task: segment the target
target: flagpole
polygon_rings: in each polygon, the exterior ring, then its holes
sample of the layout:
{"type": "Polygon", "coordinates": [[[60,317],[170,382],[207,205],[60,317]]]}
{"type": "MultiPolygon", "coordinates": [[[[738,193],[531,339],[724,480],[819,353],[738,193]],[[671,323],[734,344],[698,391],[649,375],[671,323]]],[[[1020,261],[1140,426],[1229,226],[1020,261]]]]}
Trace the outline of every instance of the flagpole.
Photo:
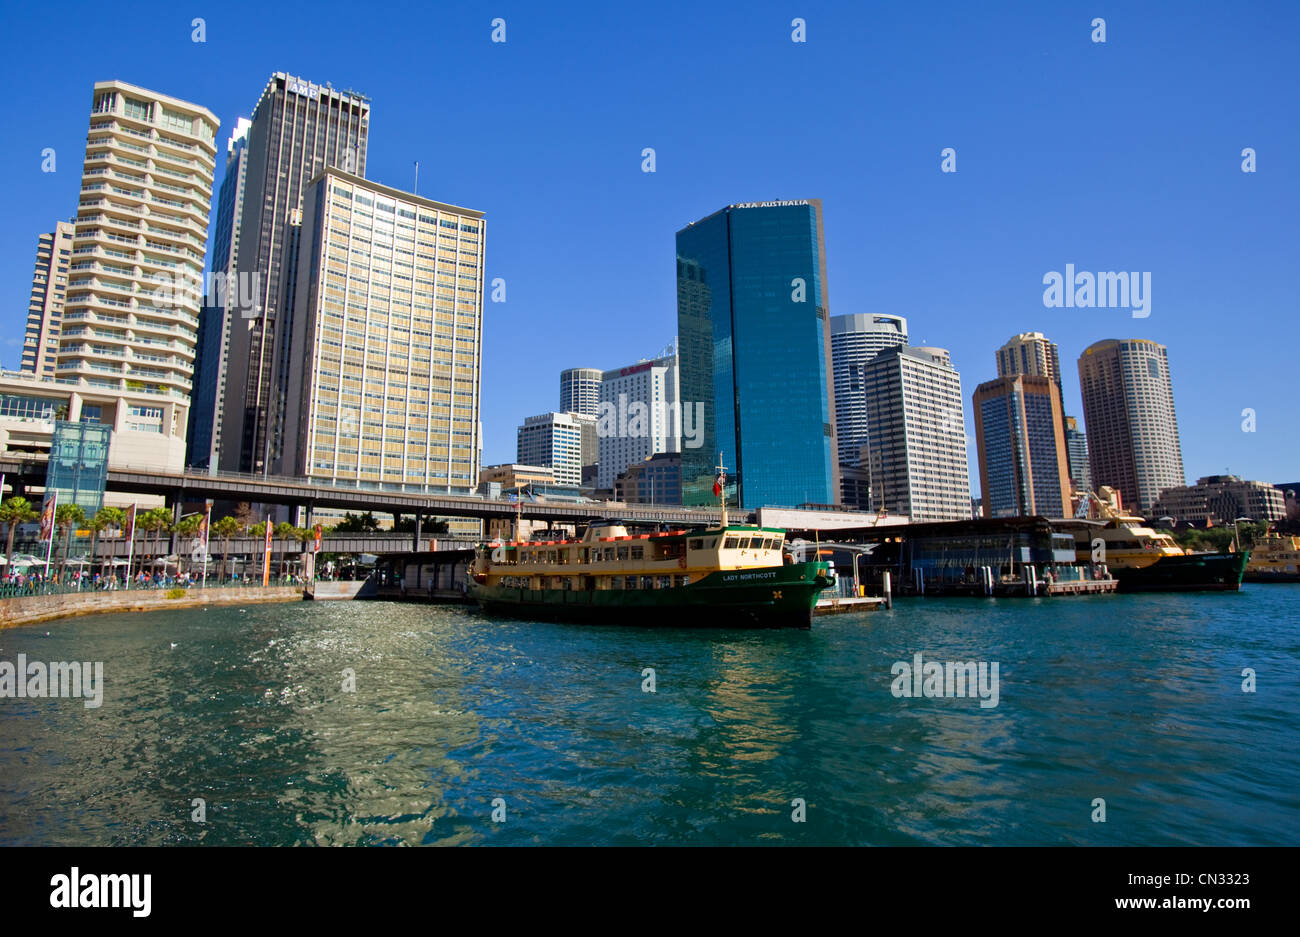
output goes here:
{"type": "Polygon", "coordinates": [[[211,503],[207,503],[206,508],[203,535],[203,559],[202,588],[206,589],[206,576],[208,561],[208,552],[210,527],[211,503]]]}
{"type": "Polygon", "coordinates": [[[134,536],[135,532],[137,507],[135,503],[131,506],[128,541],[128,559],[127,574],[125,578],[125,587],[128,591],[131,586],[131,572],[133,561],[134,536]]]}
{"type": "Polygon", "coordinates": [[[57,489],[54,489],[50,510],[50,533],[47,542],[47,556],[45,578],[46,589],[42,591],[48,591],[50,570],[50,566],[52,559],[52,548],[55,526],[55,520],[57,512],[57,489]]]}

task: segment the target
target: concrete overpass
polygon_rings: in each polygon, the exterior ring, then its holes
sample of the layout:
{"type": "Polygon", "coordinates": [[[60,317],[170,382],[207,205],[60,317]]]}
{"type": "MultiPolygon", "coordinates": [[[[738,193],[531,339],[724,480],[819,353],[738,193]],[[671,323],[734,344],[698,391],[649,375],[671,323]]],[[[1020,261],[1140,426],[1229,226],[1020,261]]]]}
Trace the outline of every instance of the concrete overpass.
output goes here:
{"type": "MultiPolygon", "coordinates": [[[[162,496],[178,512],[180,504],[208,500],[304,507],[309,519],[316,508],[416,516],[418,528],[424,517],[513,518],[518,510],[523,519],[577,524],[595,519],[622,519],[687,526],[719,524],[720,512],[672,505],[625,504],[614,502],[525,501],[522,505],[478,496],[425,491],[416,486],[359,482],[353,485],[327,484],[308,478],[191,471],[173,473],[140,467],[109,467],[106,489],[118,493],[162,496]]],[[[44,486],[47,460],[44,456],[0,452],[0,470],[16,491],[44,486]]],[[[752,520],[752,515],[736,510],[730,518],[734,523],[752,520]]]]}

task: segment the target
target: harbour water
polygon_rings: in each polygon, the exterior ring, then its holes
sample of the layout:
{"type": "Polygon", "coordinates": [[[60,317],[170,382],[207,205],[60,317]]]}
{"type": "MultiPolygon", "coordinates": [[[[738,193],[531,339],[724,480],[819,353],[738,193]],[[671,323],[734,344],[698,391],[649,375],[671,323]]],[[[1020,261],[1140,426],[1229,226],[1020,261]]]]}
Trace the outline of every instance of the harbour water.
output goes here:
{"type": "Polygon", "coordinates": [[[820,617],[810,631],[632,629],[493,620],[472,609],[377,602],[302,603],[86,617],[0,632],[0,661],[103,661],[105,697],[97,709],[73,699],[0,698],[0,844],[150,845],[155,844],[963,844],[1276,845],[1300,843],[1300,585],[1247,585],[1240,593],[996,600],[903,600],[892,611],[820,617]],[[982,707],[978,698],[895,697],[891,667],[921,652],[928,661],[999,662],[998,704],[982,707]],[[1255,671],[1255,692],[1242,692],[1245,669],[1255,671]]]}

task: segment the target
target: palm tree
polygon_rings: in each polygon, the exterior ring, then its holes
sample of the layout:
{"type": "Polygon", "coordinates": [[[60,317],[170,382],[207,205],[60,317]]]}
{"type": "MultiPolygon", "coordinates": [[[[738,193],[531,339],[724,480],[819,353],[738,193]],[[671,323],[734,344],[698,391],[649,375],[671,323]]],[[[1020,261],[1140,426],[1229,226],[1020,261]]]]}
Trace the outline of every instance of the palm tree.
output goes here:
{"type": "Polygon", "coordinates": [[[227,568],[229,545],[230,539],[242,530],[242,524],[234,517],[226,516],[212,524],[211,531],[221,537],[223,542],[223,555],[222,572],[218,577],[219,583],[227,568]]]}
{"type": "Polygon", "coordinates": [[[281,522],[275,525],[274,532],[275,537],[280,540],[280,561],[279,568],[280,578],[284,579],[287,554],[285,548],[284,541],[295,536],[297,528],[293,525],[287,522],[281,522]]]}
{"type": "Polygon", "coordinates": [[[181,518],[175,529],[177,534],[182,538],[192,538],[196,537],[202,524],[203,519],[203,515],[199,514],[193,514],[181,518]]]}
{"type": "Polygon", "coordinates": [[[125,513],[121,508],[106,506],[100,509],[88,523],[91,531],[90,559],[94,564],[97,540],[101,532],[110,528],[121,528],[125,523],[125,513]]]}
{"type": "Polygon", "coordinates": [[[66,568],[73,530],[80,525],[86,523],[87,519],[84,510],[74,502],[57,506],[55,513],[55,526],[64,532],[64,541],[60,571],[60,580],[66,573],[66,568]]]}
{"type": "Polygon", "coordinates": [[[8,526],[5,559],[11,563],[16,529],[19,524],[31,522],[39,517],[39,513],[26,498],[19,496],[12,496],[0,505],[0,520],[8,526]]]}
{"type": "MultiPolygon", "coordinates": [[[[164,507],[158,507],[145,512],[137,518],[137,526],[147,533],[154,533],[154,553],[157,554],[159,547],[158,533],[171,528],[171,512],[164,507]]],[[[142,571],[143,569],[143,557],[142,559],[142,571]]]]}

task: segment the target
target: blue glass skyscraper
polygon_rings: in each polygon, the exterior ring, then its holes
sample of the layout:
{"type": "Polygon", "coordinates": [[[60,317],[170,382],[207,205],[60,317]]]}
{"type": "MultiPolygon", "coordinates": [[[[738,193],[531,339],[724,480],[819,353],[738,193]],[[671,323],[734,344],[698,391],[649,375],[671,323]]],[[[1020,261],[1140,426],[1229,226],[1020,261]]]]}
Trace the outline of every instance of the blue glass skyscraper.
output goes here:
{"type": "Polygon", "coordinates": [[[833,504],[838,502],[839,483],[834,434],[834,405],[822,216],[820,199],[732,204],[676,233],[680,393],[684,417],[702,405],[704,429],[692,439],[683,437],[682,460],[683,504],[716,504],[713,487],[720,452],[727,465],[728,502],[752,509],[766,505],[833,504]]]}

